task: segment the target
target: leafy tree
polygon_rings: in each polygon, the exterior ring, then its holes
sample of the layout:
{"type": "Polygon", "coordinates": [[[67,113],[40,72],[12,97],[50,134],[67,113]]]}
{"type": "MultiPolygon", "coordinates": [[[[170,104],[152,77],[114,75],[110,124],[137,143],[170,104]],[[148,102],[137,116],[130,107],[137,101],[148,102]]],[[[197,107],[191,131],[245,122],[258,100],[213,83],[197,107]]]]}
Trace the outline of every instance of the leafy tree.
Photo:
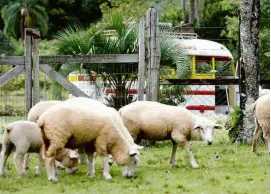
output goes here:
{"type": "Polygon", "coordinates": [[[47,11],[50,19],[49,20],[49,31],[48,38],[52,38],[54,34],[58,31],[68,27],[69,25],[78,24],[79,24],[85,27],[89,27],[90,24],[95,22],[99,20],[102,16],[102,14],[101,10],[99,6],[104,3],[108,1],[106,0],[55,0],[53,1],[49,1],[47,8],[47,11]]]}
{"type": "MultiPolygon", "coordinates": [[[[93,54],[127,54],[138,53],[138,35],[137,26],[125,22],[124,16],[118,12],[112,12],[104,17],[103,20],[96,25],[92,25],[89,29],[84,30],[79,27],[75,28],[69,28],[59,33],[57,37],[60,41],[58,48],[58,54],[84,54],[88,55],[93,54]],[[115,34],[111,37],[104,34],[104,30],[109,30],[115,30],[115,34]]],[[[132,82],[136,80],[137,76],[137,63],[133,64],[112,64],[108,65],[98,64],[80,64],[74,65],[64,64],[58,67],[58,70],[62,72],[65,75],[73,71],[83,69],[92,76],[93,72],[97,72],[102,79],[104,83],[110,83],[111,88],[116,92],[116,96],[112,98],[113,103],[117,109],[127,104],[132,100],[128,93],[132,82]]],[[[161,36],[161,49],[162,59],[166,60],[165,64],[175,64],[179,70],[179,72],[184,72],[179,69],[190,69],[185,63],[185,56],[181,45],[178,46],[170,36],[161,36]]]]}
{"type": "Polygon", "coordinates": [[[49,20],[45,7],[45,2],[42,0],[26,0],[22,1],[13,1],[6,5],[2,7],[1,15],[3,19],[5,24],[4,30],[4,34],[13,36],[17,38],[19,37],[19,31],[20,33],[20,37],[24,39],[24,29],[27,28],[38,28],[41,32],[42,36],[46,34],[48,30],[48,20],[49,20]]]}
{"type": "Polygon", "coordinates": [[[112,11],[116,11],[121,12],[123,16],[126,20],[131,18],[135,19],[139,18],[145,14],[146,10],[150,7],[152,3],[151,0],[108,0],[108,2],[102,3],[100,7],[102,11],[103,14],[108,14],[112,11]]]}

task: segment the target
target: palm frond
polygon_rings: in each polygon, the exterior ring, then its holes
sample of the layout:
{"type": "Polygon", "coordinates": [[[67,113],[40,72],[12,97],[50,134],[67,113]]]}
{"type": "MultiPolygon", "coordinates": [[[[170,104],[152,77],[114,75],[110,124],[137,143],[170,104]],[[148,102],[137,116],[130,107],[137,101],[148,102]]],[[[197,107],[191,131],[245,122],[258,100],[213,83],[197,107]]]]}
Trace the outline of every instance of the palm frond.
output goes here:
{"type": "Polygon", "coordinates": [[[161,56],[161,60],[169,61],[169,65],[175,65],[176,69],[177,77],[181,78],[185,78],[189,76],[191,73],[191,67],[189,61],[188,63],[188,58],[186,52],[181,44],[180,44],[176,41],[176,37],[171,34],[172,33],[161,31],[160,34],[160,40],[161,56]]]}
{"type": "Polygon", "coordinates": [[[3,6],[3,7],[1,11],[1,15],[5,23],[5,19],[6,20],[12,15],[16,14],[20,12],[21,4],[22,3],[17,2],[19,3],[11,3],[7,5],[3,6]]]}
{"type": "Polygon", "coordinates": [[[8,35],[12,35],[16,37],[16,33],[15,30],[17,25],[18,27],[19,23],[19,13],[15,14],[9,15],[11,16],[6,19],[8,20],[5,20],[4,33],[4,34],[8,35]]]}
{"type": "Polygon", "coordinates": [[[31,18],[34,22],[34,25],[40,28],[41,32],[45,35],[48,31],[48,26],[49,18],[44,7],[37,5],[36,5],[32,7],[33,8],[29,10],[29,14],[31,18]]]}

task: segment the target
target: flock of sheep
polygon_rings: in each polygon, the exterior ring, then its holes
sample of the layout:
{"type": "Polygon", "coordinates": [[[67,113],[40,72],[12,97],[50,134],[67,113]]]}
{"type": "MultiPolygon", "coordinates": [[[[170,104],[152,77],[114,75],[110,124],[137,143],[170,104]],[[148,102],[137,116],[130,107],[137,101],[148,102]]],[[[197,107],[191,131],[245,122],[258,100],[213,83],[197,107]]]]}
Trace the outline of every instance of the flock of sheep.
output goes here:
{"type": "MultiPolygon", "coordinates": [[[[108,180],[112,178],[109,171],[110,165],[113,161],[119,166],[124,177],[132,177],[135,173],[139,158],[138,159],[139,151],[144,147],[137,145],[142,139],[155,141],[172,140],[172,151],[170,159],[170,165],[176,166],[175,154],[179,144],[186,150],[190,163],[193,168],[199,168],[190,147],[189,140],[203,140],[206,144],[211,145],[213,141],[214,130],[225,128],[203,117],[194,115],[189,111],[182,107],[165,105],[157,102],[143,101],[137,101],[123,107],[118,111],[113,108],[108,107],[98,101],[83,97],[79,97],[63,101],[43,101],[36,104],[28,113],[27,121],[16,121],[7,125],[2,146],[0,162],[0,174],[5,175],[5,168],[8,157],[13,149],[15,149],[14,158],[14,163],[17,171],[20,176],[24,175],[29,165],[29,153],[34,152],[39,154],[39,161],[36,171],[36,175],[40,175],[42,170],[42,163],[45,162],[48,180],[57,181],[57,166],[64,166],[69,174],[76,171],[78,160],[82,163],[88,163],[88,174],[91,178],[95,176],[95,159],[96,155],[102,157],[103,173],[104,178],[108,180]]],[[[258,147],[258,139],[263,131],[263,136],[266,140],[269,148],[270,126],[270,95],[266,95],[258,99],[253,105],[256,127],[253,139],[253,151],[257,151],[258,147]]]]}

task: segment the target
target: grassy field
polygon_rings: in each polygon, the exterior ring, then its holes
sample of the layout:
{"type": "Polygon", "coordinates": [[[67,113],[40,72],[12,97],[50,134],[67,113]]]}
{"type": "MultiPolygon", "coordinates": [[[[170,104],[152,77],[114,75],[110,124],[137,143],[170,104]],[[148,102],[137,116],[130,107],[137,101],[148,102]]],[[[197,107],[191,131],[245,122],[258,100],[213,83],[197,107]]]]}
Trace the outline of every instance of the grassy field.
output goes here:
{"type": "Polygon", "coordinates": [[[33,154],[31,157],[31,168],[28,173],[24,178],[18,178],[13,164],[12,155],[8,161],[7,168],[8,173],[6,177],[0,177],[0,193],[23,193],[27,194],[36,193],[95,193],[129,194],[134,193],[138,194],[163,193],[191,193],[208,194],[212,193],[217,194],[229,193],[244,194],[262,194],[269,193],[270,187],[270,162],[268,153],[264,146],[260,147],[259,153],[255,154],[251,152],[251,147],[246,145],[238,146],[229,144],[225,133],[219,135],[214,144],[210,146],[206,146],[201,142],[192,142],[192,150],[201,169],[192,169],[189,164],[187,156],[184,150],[180,148],[177,151],[177,161],[179,166],[175,168],[171,168],[169,164],[169,158],[171,150],[171,146],[170,142],[158,143],[156,147],[146,148],[141,152],[140,159],[140,164],[135,178],[127,179],[122,177],[120,170],[114,163],[110,171],[113,178],[111,181],[105,181],[102,176],[101,162],[100,158],[97,158],[96,169],[96,178],[90,179],[87,175],[87,169],[86,165],[80,165],[78,170],[75,174],[67,175],[63,169],[60,172],[58,183],[48,182],[44,168],[42,177],[34,177],[34,170],[37,160],[37,156],[33,154]]]}

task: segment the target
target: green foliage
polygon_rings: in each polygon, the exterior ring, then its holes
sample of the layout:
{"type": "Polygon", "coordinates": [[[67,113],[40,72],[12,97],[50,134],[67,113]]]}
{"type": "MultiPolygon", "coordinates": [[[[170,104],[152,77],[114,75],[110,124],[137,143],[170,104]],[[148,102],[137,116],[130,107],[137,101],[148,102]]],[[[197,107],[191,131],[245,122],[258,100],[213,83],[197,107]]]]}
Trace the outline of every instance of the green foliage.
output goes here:
{"type": "Polygon", "coordinates": [[[22,17],[21,13],[23,9],[24,10],[26,14],[25,23],[25,27],[30,28],[35,28],[39,29],[42,35],[46,34],[48,30],[48,23],[49,19],[45,8],[45,4],[43,1],[39,0],[29,0],[27,1],[13,1],[6,5],[2,7],[1,13],[2,19],[3,19],[5,24],[4,31],[5,34],[17,38],[19,37],[20,24],[22,17]]]}
{"type": "Polygon", "coordinates": [[[180,1],[162,1],[162,2],[157,4],[158,6],[158,10],[160,14],[159,15],[159,21],[162,22],[168,22],[173,24],[173,26],[179,25],[182,20],[183,22],[183,13],[180,5],[180,1]]]}
{"type": "Polygon", "coordinates": [[[229,132],[228,134],[230,139],[232,143],[234,143],[238,136],[239,131],[241,127],[240,124],[240,119],[242,112],[239,106],[236,105],[232,107],[234,111],[229,114],[229,119],[228,124],[229,128],[229,132]]]}
{"type": "Polygon", "coordinates": [[[163,85],[165,86],[161,86],[159,92],[159,102],[165,104],[177,106],[181,104],[181,103],[185,101],[184,96],[185,87],[183,86],[175,85],[177,86],[171,86],[163,85]]]}
{"type": "Polygon", "coordinates": [[[121,13],[125,20],[127,20],[131,18],[135,19],[139,19],[141,17],[145,14],[147,9],[151,6],[151,1],[149,0],[108,0],[108,1],[102,4],[101,4],[100,8],[101,8],[103,14],[109,14],[113,11],[121,12],[121,13]]]}
{"type": "MultiPolygon", "coordinates": [[[[232,52],[233,56],[237,56],[238,52],[239,32],[239,26],[238,11],[240,8],[240,0],[205,0],[205,8],[203,18],[201,21],[200,26],[205,26],[224,27],[224,29],[206,30],[199,30],[197,31],[200,36],[204,38],[219,39],[230,39],[227,41],[222,43],[232,52]]],[[[270,53],[270,0],[261,0],[260,19],[260,32],[259,36],[260,40],[260,68],[261,66],[260,74],[262,79],[269,79],[270,75],[270,63],[269,65],[270,53]]]]}
{"type": "Polygon", "coordinates": [[[2,31],[0,29],[0,55],[11,55],[12,53],[15,49],[14,47],[8,38],[4,35],[2,31]]]}

